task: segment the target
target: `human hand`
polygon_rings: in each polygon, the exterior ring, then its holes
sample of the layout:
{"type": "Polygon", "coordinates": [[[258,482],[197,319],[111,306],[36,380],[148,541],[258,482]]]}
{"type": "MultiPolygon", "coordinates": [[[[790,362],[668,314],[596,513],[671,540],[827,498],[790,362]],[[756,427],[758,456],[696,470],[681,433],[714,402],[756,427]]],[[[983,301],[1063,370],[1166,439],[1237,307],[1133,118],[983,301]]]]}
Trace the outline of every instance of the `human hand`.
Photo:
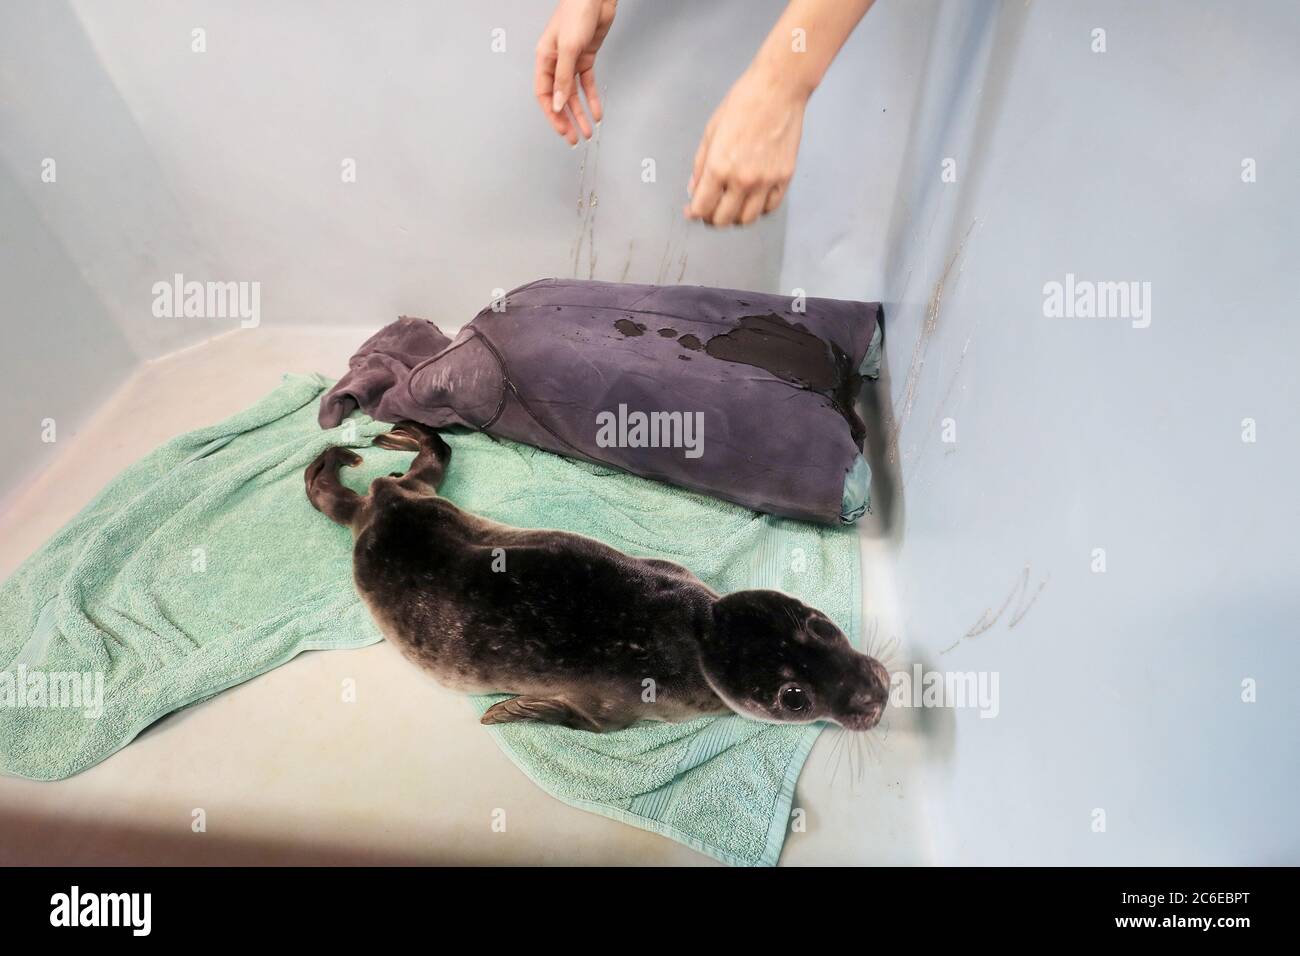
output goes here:
{"type": "Polygon", "coordinates": [[[618,0],[560,0],[536,47],[535,93],[542,111],[557,133],[572,145],[576,145],[579,131],[588,140],[593,134],[592,122],[600,122],[603,113],[593,70],[595,57],[612,24],[618,0]],[[589,119],[578,94],[579,81],[591,114],[589,119]]]}
{"type": "Polygon", "coordinates": [[[684,211],[687,219],[699,219],[712,226],[747,225],[779,206],[794,171],[806,103],[809,93],[755,65],[738,79],[709,120],[698,148],[688,189],[691,198],[684,211]]]}

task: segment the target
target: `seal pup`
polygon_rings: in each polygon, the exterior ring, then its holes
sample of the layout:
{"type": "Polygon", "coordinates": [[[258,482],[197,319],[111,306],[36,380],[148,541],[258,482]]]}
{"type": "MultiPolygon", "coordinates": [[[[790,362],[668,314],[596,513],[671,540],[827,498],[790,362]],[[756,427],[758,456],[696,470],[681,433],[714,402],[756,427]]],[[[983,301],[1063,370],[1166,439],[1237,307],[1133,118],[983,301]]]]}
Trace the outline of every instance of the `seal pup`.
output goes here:
{"type": "Polygon", "coordinates": [[[519,695],[493,705],[481,718],[484,724],[531,720],[596,732],[618,730],[640,719],[678,721],[731,712],[764,722],[797,724],[829,719],[850,730],[868,730],[878,723],[888,698],[889,674],[879,662],[854,650],[843,633],[822,613],[779,591],[744,590],[721,597],[685,568],[670,561],[632,557],[591,538],[563,531],[518,529],[468,514],[437,493],[452,451],[433,428],[404,421],[373,441],[382,448],[417,452],[407,471],[375,479],[364,497],[342,485],[337,470],[362,461],[353,450],[338,446],[325,449],[305,471],[306,494],[316,509],[354,532],[354,582],[386,639],[445,686],[467,693],[503,692],[519,695]]]}

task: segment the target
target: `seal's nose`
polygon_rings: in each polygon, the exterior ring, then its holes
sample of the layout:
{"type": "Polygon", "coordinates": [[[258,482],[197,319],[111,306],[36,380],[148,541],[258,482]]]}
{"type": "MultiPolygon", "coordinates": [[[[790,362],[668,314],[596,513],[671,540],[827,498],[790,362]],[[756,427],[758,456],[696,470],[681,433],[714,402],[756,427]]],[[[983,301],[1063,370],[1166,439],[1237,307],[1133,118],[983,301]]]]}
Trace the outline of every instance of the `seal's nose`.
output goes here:
{"type": "Polygon", "coordinates": [[[862,680],[849,699],[844,725],[861,730],[871,729],[879,723],[888,699],[890,683],[890,673],[877,661],[871,658],[865,658],[862,665],[862,680]]]}
{"type": "Polygon", "coordinates": [[[849,709],[856,713],[863,713],[873,710],[883,710],[888,698],[887,692],[876,688],[855,693],[851,699],[849,709]]]}
{"type": "Polygon", "coordinates": [[[865,731],[873,728],[881,721],[886,701],[882,698],[870,697],[863,698],[838,721],[843,726],[850,730],[865,731]]]}
{"type": "Polygon", "coordinates": [[[878,661],[873,658],[868,658],[870,672],[879,685],[885,697],[887,698],[891,682],[891,676],[888,670],[878,661]]]}

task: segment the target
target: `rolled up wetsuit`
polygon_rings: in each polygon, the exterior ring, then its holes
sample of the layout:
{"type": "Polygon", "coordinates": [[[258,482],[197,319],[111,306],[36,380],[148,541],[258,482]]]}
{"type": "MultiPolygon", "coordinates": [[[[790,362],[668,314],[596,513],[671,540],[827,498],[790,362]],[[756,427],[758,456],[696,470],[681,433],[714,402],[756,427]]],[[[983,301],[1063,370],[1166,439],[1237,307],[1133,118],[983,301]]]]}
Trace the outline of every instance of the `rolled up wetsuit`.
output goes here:
{"type": "Polygon", "coordinates": [[[870,470],[862,454],[865,430],[854,404],[863,378],[878,375],[882,312],[879,303],[785,296],[693,286],[658,286],[545,278],[516,289],[490,304],[451,339],[428,320],[402,317],[377,332],[351,357],[349,371],[322,399],[319,416],[322,427],[334,427],[357,407],[380,421],[415,420],[435,427],[464,426],[722,498],[758,511],[824,523],[853,522],[869,508],[870,470]]]}

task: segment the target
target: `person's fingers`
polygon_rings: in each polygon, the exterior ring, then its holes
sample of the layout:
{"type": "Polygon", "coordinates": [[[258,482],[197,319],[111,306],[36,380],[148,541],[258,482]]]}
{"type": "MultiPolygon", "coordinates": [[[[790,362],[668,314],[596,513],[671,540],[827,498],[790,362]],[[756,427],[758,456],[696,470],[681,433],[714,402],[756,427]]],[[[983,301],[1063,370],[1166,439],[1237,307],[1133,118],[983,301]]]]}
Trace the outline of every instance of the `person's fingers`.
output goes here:
{"type": "MultiPolygon", "coordinates": [[[[540,98],[544,95],[549,98],[553,95],[555,76],[555,68],[558,55],[554,33],[548,31],[539,39],[535,54],[534,79],[535,94],[540,98]]],[[[551,112],[558,112],[552,108],[551,112]]],[[[551,105],[548,100],[547,107],[551,105]]]]}
{"type": "Polygon", "coordinates": [[[566,106],[560,114],[555,114],[561,121],[565,129],[563,136],[570,146],[576,146],[579,140],[579,134],[578,127],[571,112],[566,106]]]}
{"type": "Polygon", "coordinates": [[[585,139],[590,139],[592,135],[592,127],[577,91],[576,88],[567,102],[568,109],[585,139]]]}
{"type": "Polygon", "coordinates": [[[783,184],[770,188],[767,194],[763,210],[764,213],[769,213],[776,209],[782,200],[786,188],[783,184]]]}
{"type": "Polygon", "coordinates": [[[572,141],[576,143],[576,135],[573,131],[567,113],[554,113],[551,109],[551,95],[549,91],[538,95],[538,100],[543,113],[557,134],[566,139],[572,137],[572,141]]]}
{"type": "Polygon", "coordinates": [[[723,185],[706,166],[686,208],[687,218],[709,221],[722,195],[723,185]]]}
{"type": "Polygon", "coordinates": [[[577,143],[577,133],[576,128],[567,112],[556,113],[551,110],[551,97],[549,93],[538,94],[538,101],[544,114],[556,133],[573,145],[577,143]]]}
{"type": "Polygon", "coordinates": [[[742,207],[737,220],[740,225],[748,225],[753,223],[763,214],[769,191],[760,187],[749,193],[742,207]]]}
{"type": "Polygon", "coordinates": [[[557,46],[557,57],[555,66],[552,107],[554,112],[561,112],[571,96],[577,93],[574,85],[576,60],[580,51],[577,47],[562,39],[557,46]]]}
{"type": "Polygon", "coordinates": [[[603,107],[599,95],[593,69],[587,69],[578,75],[593,119],[597,124],[603,119],[603,107]]]}
{"type": "Polygon", "coordinates": [[[709,224],[718,227],[728,226],[736,223],[743,204],[748,195],[743,188],[729,181],[711,217],[705,219],[709,224]]]}
{"type": "Polygon", "coordinates": [[[556,51],[553,37],[549,32],[544,34],[539,40],[535,50],[535,64],[534,69],[535,93],[539,96],[544,93],[548,94],[552,91],[554,80],[554,65],[556,58],[556,51]]]}
{"type": "Polygon", "coordinates": [[[557,134],[572,143],[576,143],[576,134],[565,112],[553,110],[554,74],[557,57],[554,35],[548,31],[539,41],[536,52],[535,67],[535,95],[543,113],[557,134]]]}

